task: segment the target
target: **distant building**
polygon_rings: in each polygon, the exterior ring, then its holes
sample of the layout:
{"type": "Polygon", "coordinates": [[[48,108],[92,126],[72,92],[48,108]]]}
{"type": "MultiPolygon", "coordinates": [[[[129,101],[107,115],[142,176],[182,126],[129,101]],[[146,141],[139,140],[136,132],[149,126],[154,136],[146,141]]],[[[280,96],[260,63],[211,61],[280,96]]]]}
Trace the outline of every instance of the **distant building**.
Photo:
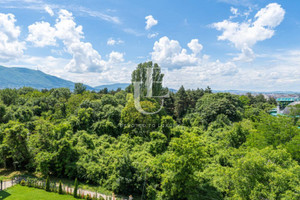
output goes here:
{"type": "MultiPolygon", "coordinates": [[[[270,115],[274,116],[281,115],[286,115],[290,114],[290,109],[292,108],[289,106],[293,106],[299,104],[300,104],[300,98],[298,97],[286,97],[282,98],[278,98],[276,99],[277,103],[277,108],[275,108],[269,111],[270,115]]],[[[298,128],[300,129],[300,125],[298,128]]]]}
{"type": "Polygon", "coordinates": [[[300,98],[292,97],[288,98],[278,98],[276,99],[277,103],[277,114],[289,114],[290,112],[290,106],[291,106],[295,105],[300,104],[300,98]]]}

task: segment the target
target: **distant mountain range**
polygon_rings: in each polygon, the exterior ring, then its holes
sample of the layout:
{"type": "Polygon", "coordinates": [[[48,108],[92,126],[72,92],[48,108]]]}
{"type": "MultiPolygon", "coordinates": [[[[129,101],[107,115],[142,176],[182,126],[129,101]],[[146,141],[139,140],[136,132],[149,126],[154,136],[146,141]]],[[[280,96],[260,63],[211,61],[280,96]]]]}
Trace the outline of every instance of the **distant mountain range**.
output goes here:
{"type": "Polygon", "coordinates": [[[254,94],[265,94],[269,95],[274,94],[300,94],[300,92],[290,91],[266,91],[268,92],[264,91],[252,91],[236,90],[213,90],[213,93],[225,92],[233,94],[241,95],[249,93],[254,94]]]}
{"type": "Polygon", "coordinates": [[[93,88],[98,91],[98,90],[102,90],[102,89],[106,88],[110,91],[111,90],[115,90],[119,88],[121,88],[123,90],[131,84],[128,83],[114,83],[116,84],[105,85],[97,86],[93,88]]]}
{"type": "MultiPolygon", "coordinates": [[[[39,89],[47,89],[64,87],[65,88],[69,88],[73,91],[75,83],[74,82],[65,80],[45,73],[38,70],[34,70],[26,68],[22,68],[14,67],[10,68],[2,66],[0,66],[0,89],[9,88],[20,88],[25,86],[34,88],[39,89]]],[[[105,88],[108,88],[108,90],[115,90],[119,88],[124,89],[130,84],[128,83],[118,83],[114,84],[108,85],[103,85],[95,87],[90,87],[92,86],[85,85],[88,90],[93,90],[98,91],[105,88]]]]}
{"type": "MultiPolygon", "coordinates": [[[[65,88],[69,88],[73,91],[75,83],[71,81],[68,81],[58,77],[50,75],[38,70],[34,70],[26,68],[22,68],[14,67],[10,68],[8,67],[0,66],[0,89],[9,88],[20,88],[25,86],[34,88],[39,89],[47,89],[64,87],[65,88]]],[[[266,94],[299,94],[299,92],[287,91],[260,92],[251,91],[233,90],[213,90],[213,92],[227,92],[240,95],[249,92],[253,94],[261,94],[259,93],[266,94]]],[[[131,84],[127,83],[116,83],[114,84],[102,85],[94,87],[89,86],[85,85],[88,90],[93,90],[98,91],[102,89],[106,88],[110,91],[111,90],[117,90],[119,87],[123,90],[131,84]]],[[[168,89],[173,92],[177,92],[177,89],[168,89]]]]}

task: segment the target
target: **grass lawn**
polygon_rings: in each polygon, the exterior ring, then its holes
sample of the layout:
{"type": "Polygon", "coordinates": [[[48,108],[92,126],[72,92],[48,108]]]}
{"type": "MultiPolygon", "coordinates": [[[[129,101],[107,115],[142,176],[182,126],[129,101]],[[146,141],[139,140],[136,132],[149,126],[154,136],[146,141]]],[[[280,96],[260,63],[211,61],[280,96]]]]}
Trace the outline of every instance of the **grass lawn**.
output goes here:
{"type": "MultiPolygon", "coordinates": [[[[0,180],[10,180],[16,176],[20,175],[22,176],[34,178],[40,178],[44,180],[46,179],[42,178],[41,174],[34,173],[30,173],[26,171],[16,171],[0,168],[0,180]]],[[[89,190],[89,191],[101,193],[101,194],[112,195],[112,191],[107,190],[103,187],[91,184],[79,182],[79,187],[80,189],[89,190]]],[[[70,187],[74,186],[74,180],[67,179],[63,178],[50,177],[50,182],[54,182],[59,183],[60,179],[61,180],[63,185],[66,185],[70,187]]],[[[2,190],[0,193],[0,200],[5,199],[9,199],[7,200],[14,199],[26,199],[39,200],[48,199],[46,198],[40,198],[35,196],[31,198],[20,197],[18,196],[10,198],[3,198],[4,194],[2,190]]],[[[64,199],[62,200],[74,199],[74,198],[67,196],[65,198],[64,194],[63,196],[59,195],[59,198],[54,197],[52,198],[47,198],[50,199],[57,200],[64,199]]],[[[11,188],[5,191],[9,193],[9,190],[13,189],[19,186],[14,186],[16,187],[11,188]]],[[[40,190],[26,187],[29,191],[30,189],[35,190],[40,190]]],[[[141,198],[139,197],[134,197],[134,199],[138,200],[141,198]]],[[[46,193],[46,195],[52,195],[52,193],[46,193]]],[[[41,193],[44,193],[46,191],[41,190],[41,193]]],[[[58,194],[53,193],[54,195],[58,195],[58,194]]],[[[125,197],[123,198],[127,198],[129,197],[125,197]]]]}
{"type": "MultiPolygon", "coordinates": [[[[20,175],[25,176],[38,178],[42,178],[41,174],[31,173],[29,173],[25,171],[15,171],[2,168],[0,168],[0,180],[6,181],[4,180],[10,180],[16,176],[20,175]]],[[[103,194],[109,195],[113,194],[111,193],[113,192],[106,189],[103,187],[85,183],[79,182],[79,188],[92,191],[96,191],[103,194]]],[[[53,181],[58,183],[61,180],[64,185],[74,186],[74,180],[71,180],[63,178],[50,177],[50,181],[53,181]]]]}
{"type": "Polygon", "coordinates": [[[75,198],[69,195],[60,195],[56,193],[50,192],[46,192],[45,190],[33,188],[28,188],[30,187],[24,186],[16,185],[4,191],[0,191],[0,200],[75,200],[75,198]]]}

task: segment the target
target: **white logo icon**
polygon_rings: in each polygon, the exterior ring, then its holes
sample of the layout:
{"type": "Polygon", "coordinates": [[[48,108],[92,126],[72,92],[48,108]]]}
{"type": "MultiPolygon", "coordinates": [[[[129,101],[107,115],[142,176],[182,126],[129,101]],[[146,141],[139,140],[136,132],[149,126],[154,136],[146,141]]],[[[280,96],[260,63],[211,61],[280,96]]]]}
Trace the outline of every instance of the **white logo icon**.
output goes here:
{"type": "Polygon", "coordinates": [[[161,81],[153,81],[152,75],[153,73],[153,69],[151,68],[147,68],[146,75],[146,80],[145,85],[147,90],[146,97],[149,98],[153,97],[156,98],[160,98],[162,99],[160,107],[157,111],[153,112],[147,112],[142,108],[140,103],[141,93],[141,87],[142,81],[138,82],[133,82],[134,90],[134,100],[135,108],[140,112],[143,114],[149,115],[151,114],[155,114],[159,112],[160,112],[163,107],[164,102],[164,98],[168,98],[169,96],[169,90],[168,93],[166,95],[162,96],[153,96],[153,89],[152,91],[153,84],[160,84],[163,82],[161,81]]]}

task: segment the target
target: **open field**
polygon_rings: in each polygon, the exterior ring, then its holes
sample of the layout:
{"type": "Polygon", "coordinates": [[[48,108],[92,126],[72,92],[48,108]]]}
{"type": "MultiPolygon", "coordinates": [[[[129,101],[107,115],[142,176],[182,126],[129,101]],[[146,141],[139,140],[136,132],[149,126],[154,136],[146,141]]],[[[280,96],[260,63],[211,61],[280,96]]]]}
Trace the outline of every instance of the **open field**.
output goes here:
{"type": "Polygon", "coordinates": [[[47,200],[71,200],[75,199],[75,198],[69,195],[60,195],[56,193],[48,192],[44,191],[44,190],[26,187],[24,186],[16,185],[4,191],[1,191],[0,194],[0,200],[47,200]]]}

